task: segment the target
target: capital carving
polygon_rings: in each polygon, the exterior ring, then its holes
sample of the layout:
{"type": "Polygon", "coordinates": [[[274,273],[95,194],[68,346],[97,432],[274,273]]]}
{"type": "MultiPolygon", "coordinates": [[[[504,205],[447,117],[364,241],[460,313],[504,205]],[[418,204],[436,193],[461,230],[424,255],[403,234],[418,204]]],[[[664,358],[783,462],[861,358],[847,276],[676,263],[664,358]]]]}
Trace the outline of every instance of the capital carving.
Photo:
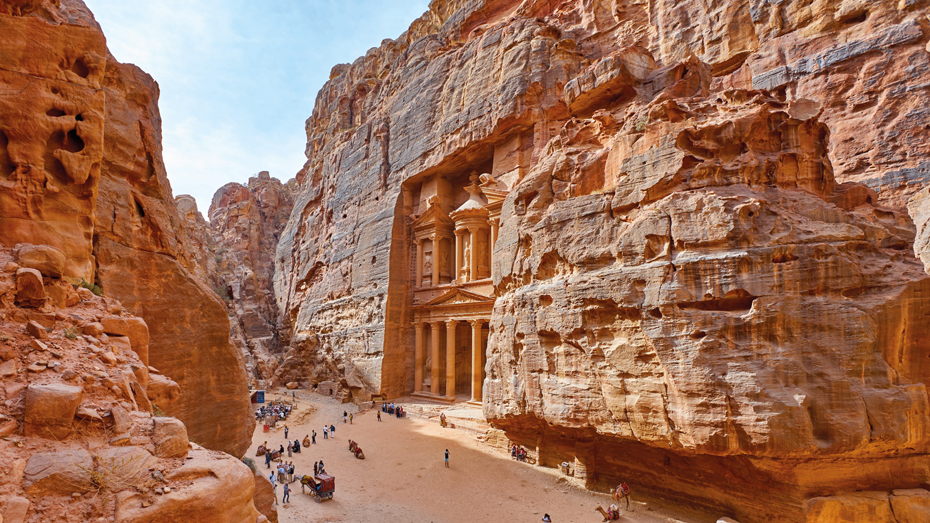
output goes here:
{"type": "Polygon", "coordinates": [[[454,329],[458,322],[458,320],[446,320],[445,324],[446,322],[447,329],[454,329]]]}

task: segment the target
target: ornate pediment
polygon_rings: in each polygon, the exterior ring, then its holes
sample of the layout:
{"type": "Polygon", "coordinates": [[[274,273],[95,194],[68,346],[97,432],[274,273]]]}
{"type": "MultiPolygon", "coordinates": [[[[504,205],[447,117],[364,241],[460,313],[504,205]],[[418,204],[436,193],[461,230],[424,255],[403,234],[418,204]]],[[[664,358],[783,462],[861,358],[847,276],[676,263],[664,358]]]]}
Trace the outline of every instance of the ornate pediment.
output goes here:
{"type": "Polygon", "coordinates": [[[438,231],[445,232],[451,236],[451,231],[454,226],[454,224],[450,217],[441,209],[438,198],[434,196],[429,199],[427,209],[413,220],[411,226],[415,233],[418,237],[438,231]]]}
{"type": "Polygon", "coordinates": [[[453,305],[494,305],[495,298],[468,291],[459,288],[455,288],[426,303],[424,306],[431,307],[439,307],[453,305]]]}

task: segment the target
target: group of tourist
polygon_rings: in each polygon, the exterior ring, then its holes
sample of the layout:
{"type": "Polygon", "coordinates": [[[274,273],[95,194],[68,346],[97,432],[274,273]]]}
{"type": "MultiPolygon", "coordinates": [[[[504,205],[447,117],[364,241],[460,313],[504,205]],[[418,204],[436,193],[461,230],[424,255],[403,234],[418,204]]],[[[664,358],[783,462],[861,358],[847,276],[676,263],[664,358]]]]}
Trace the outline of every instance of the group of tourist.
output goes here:
{"type": "Polygon", "coordinates": [[[516,459],[518,461],[526,461],[527,453],[526,449],[521,446],[514,444],[511,448],[511,455],[512,459],[516,459]]]}
{"type": "MultiPolygon", "coordinates": [[[[404,415],[404,409],[400,406],[395,406],[392,402],[391,404],[383,403],[382,402],[381,411],[388,414],[394,415],[398,418],[402,418],[404,415]]],[[[380,416],[379,419],[380,422],[380,416]]]]}
{"type": "Polygon", "coordinates": [[[267,424],[274,428],[277,422],[285,420],[292,410],[292,405],[279,401],[272,401],[256,410],[255,414],[256,420],[261,421],[263,418],[267,424]]]}

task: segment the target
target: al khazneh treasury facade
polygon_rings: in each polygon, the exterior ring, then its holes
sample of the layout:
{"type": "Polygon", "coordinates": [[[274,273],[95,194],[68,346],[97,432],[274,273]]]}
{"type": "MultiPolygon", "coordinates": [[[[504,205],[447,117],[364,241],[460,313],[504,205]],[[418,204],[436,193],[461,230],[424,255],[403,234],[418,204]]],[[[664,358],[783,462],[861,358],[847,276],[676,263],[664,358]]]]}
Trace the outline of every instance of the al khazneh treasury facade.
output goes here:
{"type": "Polygon", "coordinates": [[[413,390],[404,391],[418,397],[447,402],[458,400],[481,402],[490,318],[495,300],[493,289],[491,254],[497,238],[501,209],[508,187],[491,174],[472,174],[453,176],[434,175],[411,187],[417,209],[408,218],[409,236],[415,245],[411,248],[413,281],[407,296],[414,344],[406,347],[406,355],[413,354],[413,390]]]}

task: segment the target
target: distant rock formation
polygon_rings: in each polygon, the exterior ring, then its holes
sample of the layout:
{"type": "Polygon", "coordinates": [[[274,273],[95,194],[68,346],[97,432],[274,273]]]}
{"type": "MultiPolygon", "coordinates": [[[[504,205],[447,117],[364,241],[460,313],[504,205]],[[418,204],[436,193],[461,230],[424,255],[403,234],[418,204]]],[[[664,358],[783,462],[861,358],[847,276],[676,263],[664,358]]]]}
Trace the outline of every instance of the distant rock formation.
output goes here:
{"type": "Polygon", "coordinates": [[[287,331],[279,326],[280,319],[273,291],[274,255],[279,236],[291,212],[296,185],[296,179],[283,184],[264,170],[244,185],[234,182],[221,187],[215,194],[209,210],[210,221],[206,222],[197,209],[196,203],[190,196],[182,195],[176,199],[181,213],[186,219],[191,242],[200,248],[197,264],[200,278],[210,286],[226,305],[231,325],[231,338],[245,359],[250,380],[269,380],[283,358],[281,333],[287,331]]]}

